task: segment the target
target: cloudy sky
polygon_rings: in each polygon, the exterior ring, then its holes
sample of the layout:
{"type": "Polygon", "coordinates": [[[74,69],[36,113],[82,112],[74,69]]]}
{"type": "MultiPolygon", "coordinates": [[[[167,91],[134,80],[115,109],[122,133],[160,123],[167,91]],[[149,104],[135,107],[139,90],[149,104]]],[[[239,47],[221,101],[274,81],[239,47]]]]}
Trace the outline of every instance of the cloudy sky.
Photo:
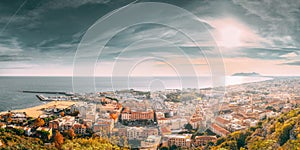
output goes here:
{"type": "Polygon", "coordinates": [[[217,65],[224,67],[226,76],[238,72],[257,72],[263,75],[300,75],[300,0],[268,0],[256,1],[234,0],[180,0],[150,1],[140,0],[136,1],[120,0],[24,0],[0,0],[0,75],[4,76],[31,75],[68,76],[73,75],[74,61],[80,60],[78,49],[84,54],[84,48],[78,47],[90,29],[94,39],[103,39],[108,38],[110,33],[117,32],[104,46],[102,52],[97,45],[88,47],[97,52],[97,62],[92,60],[94,70],[93,74],[101,76],[118,75],[159,75],[178,75],[178,71],[183,75],[206,75],[212,73],[212,64],[207,63],[211,60],[222,59],[217,65]],[[187,10],[196,16],[191,18],[199,22],[199,26],[194,22],[186,21],[189,16],[173,13],[169,9],[163,10],[157,8],[141,9],[135,8],[133,16],[139,15],[135,18],[128,15],[126,17],[122,16],[133,5],[145,2],[162,2],[187,10]],[[157,18],[157,22],[169,22],[177,27],[173,28],[161,24],[145,23],[132,25],[119,31],[118,27],[130,19],[148,18],[157,18]],[[101,24],[101,17],[113,17],[119,21],[105,26],[105,30],[93,30],[93,24],[101,24]],[[195,38],[191,40],[178,30],[182,29],[195,38]],[[216,54],[220,50],[222,58],[216,54]]]}

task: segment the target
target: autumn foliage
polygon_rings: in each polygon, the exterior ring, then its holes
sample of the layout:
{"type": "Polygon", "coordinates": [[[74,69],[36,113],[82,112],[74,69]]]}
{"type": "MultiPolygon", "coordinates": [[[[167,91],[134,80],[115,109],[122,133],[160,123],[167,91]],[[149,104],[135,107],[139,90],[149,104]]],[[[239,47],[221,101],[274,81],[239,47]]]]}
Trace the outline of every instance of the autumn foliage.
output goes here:
{"type": "Polygon", "coordinates": [[[58,131],[56,130],[55,136],[54,139],[55,147],[59,149],[61,149],[61,147],[64,142],[64,138],[62,134],[58,131]]]}
{"type": "Polygon", "coordinates": [[[63,111],[61,112],[60,113],[61,117],[64,117],[65,115],[63,111]]]}
{"type": "Polygon", "coordinates": [[[73,129],[72,128],[68,130],[68,134],[71,139],[74,139],[72,138],[76,137],[76,135],[73,129]]]}
{"type": "Polygon", "coordinates": [[[110,116],[112,119],[116,120],[118,117],[117,113],[111,113],[110,116]]]}
{"type": "Polygon", "coordinates": [[[37,118],[34,123],[35,128],[36,127],[39,127],[44,126],[45,122],[42,118],[37,118]]]}

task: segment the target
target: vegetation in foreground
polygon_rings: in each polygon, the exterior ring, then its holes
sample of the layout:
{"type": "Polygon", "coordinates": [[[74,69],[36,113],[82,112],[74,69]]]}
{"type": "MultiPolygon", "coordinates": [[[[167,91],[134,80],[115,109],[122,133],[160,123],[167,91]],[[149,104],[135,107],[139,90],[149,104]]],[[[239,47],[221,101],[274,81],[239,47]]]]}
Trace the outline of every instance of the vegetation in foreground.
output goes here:
{"type": "Polygon", "coordinates": [[[49,143],[45,143],[39,138],[30,137],[23,135],[16,135],[18,131],[14,130],[0,129],[0,149],[5,150],[19,150],[17,149],[24,150],[32,150],[36,149],[41,150],[45,149],[50,150],[54,150],[58,149],[63,150],[79,150],[86,149],[86,150],[90,149],[111,150],[118,150],[125,149],[127,148],[122,148],[115,144],[111,144],[111,139],[98,137],[78,138],[70,136],[65,137],[61,134],[57,132],[53,139],[49,143]]]}
{"type": "Polygon", "coordinates": [[[244,149],[259,150],[263,149],[265,150],[269,149],[278,150],[300,150],[300,108],[296,109],[291,111],[287,113],[281,114],[279,117],[267,119],[261,122],[255,127],[246,130],[238,131],[232,133],[228,136],[219,138],[215,145],[209,148],[212,149],[218,149],[239,150],[244,149]]]}
{"type": "MultiPolygon", "coordinates": [[[[226,137],[220,137],[216,143],[208,145],[204,147],[199,147],[199,149],[228,150],[238,150],[249,149],[254,150],[263,149],[296,150],[300,149],[300,108],[297,108],[281,115],[279,117],[267,119],[258,123],[257,127],[252,127],[246,130],[237,131],[232,133],[226,137]]],[[[49,143],[45,143],[41,138],[30,137],[23,135],[22,130],[14,129],[6,129],[0,128],[0,148],[9,150],[16,149],[72,149],[76,150],[85,149],[125,149],[111,143],[115,143],[111,141],[120,141],[117,139],[94,137],[80,138],[73,134],[72,135],[72,131],[68,132],[70,134],[63,135],[58,132],[54,133],[56,134],[53,139],[51,139],[49,143]]],[[[36,121],[35,124],[39,124],[36,121]]]]}

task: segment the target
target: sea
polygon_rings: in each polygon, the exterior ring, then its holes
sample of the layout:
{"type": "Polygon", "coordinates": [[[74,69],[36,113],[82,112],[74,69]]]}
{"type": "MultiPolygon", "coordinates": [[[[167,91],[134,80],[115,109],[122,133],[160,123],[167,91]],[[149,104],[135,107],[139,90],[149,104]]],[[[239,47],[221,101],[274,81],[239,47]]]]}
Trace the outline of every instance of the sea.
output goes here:
{"type": "MultiPolygon", "coordinates": [[[[109,91],[132,89],[146,91],[151,91],[167,89],[201,88],[211,87],[214,86],[214,78],[205,76],[201,77],[97,77],[93,78],[83,77],[48,77],[26,76],[23,77],[19,76],[2,76],[0,79],[0,112],[9,110],[20,109],[36,106],[45,103],[37,99],[35,93],[24,93],[20,91],[36,91],[59,92],[70,92],[79,93],[109,91]]],[[[273,78],[267,77],[225,76],[223,85],[231,85],[254,82],[258,82],[267,80],[271,80],[273,78]]]]}

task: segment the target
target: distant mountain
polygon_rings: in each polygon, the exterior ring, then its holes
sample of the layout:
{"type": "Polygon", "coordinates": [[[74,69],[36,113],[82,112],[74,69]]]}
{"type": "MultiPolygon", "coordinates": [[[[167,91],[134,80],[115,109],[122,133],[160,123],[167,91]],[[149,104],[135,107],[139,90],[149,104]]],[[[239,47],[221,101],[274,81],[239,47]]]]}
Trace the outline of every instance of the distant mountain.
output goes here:
{"type": "Polygon", "coordinates": [[[260,74],[255,72],[249,73],[245,73],[241,72],[243,73],[235,73],[231,76],[262,76],[260,74]]]}

